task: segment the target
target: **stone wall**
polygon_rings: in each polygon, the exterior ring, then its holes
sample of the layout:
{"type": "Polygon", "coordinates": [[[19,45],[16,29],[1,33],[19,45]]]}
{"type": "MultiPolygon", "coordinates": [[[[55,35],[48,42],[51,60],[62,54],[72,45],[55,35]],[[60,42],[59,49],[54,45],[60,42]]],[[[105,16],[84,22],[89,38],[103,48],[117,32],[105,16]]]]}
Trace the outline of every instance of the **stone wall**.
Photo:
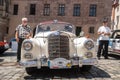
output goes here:
{"type": "Polygon", "coordinates": [[[7,9],[9,5],[9,0],[3,0],[2,4],[1,2],[0,5],[0,41],[3,41],[4,39],[4,37],[6,37],[8,33],[7,34],[8,25],[9,27],[8,20],[8,9],[7,9]]]}
{"type": "Polygon", "coordinates": [[[23,17],[27,17],[29,19],[29,23],[32,27],[32,29],[39,23],[42,21],[51,20],[57,19],[57,20],[69,22],[75,25],[75,26],[82,27],[82,30],[86,33],[84,34],[88,34],[90,35],[91,38],[96,39],[98,37],[97,32],[98,27],[102,25],[101,21],[104,17],[108,17],[110,21],[111,15],[111,8],[112,0],[23,0],[25,1],[21,0],[12,0],[10,6],[10,11],[11,15],[10,13],[9,29],[9,33],[8,37],[10,38],[14,37],[14,33],[15,29],[19,23],[20,25],[21,23],[21,18],[23,17]],[[97,6],[97,16],[95,17],[89,17],[89,12],[90,4],[96,4],[97,6]],[[82,14],[78,17],[73,16],[73,5],[76,4],[80,4],[81,6],[81,13],[79,14],[82,14]],[[65,4],[65,16],[59,16],[57,15],[58,9],[58,5],[61,4],[65,4]],[[50,4],[50,16],[43,16],[44,3],[45,5],[46,3],[50,4]],[[36,4],[36,15],[29,15],[30,4],[36,4]],[[19,15],[12,15],[13,13],[13,6],[14,4],[18,4],[19,5],[18,14],[19,15]],[[95,27],[95,32],[94,34],[90,34],[88,32],[89,27],[91,27],[91,26],[95,27]]]}

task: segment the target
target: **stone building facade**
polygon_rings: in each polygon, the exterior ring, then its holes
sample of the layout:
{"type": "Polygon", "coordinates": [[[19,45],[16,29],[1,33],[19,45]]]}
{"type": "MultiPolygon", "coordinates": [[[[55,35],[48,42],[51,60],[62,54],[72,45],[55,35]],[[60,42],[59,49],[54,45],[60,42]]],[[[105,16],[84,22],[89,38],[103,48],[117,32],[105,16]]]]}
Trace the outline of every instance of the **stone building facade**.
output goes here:
{"type": "Polygon", "coordinates": [[[119,3],[120,5],[120,0],[113,0],[112,7],[112,12],[111,23],[112,21],[111,29],[114,30],[120,29],[120,7],[119,3]]]}
{"type": "Polygon", "coordinates": [[[8,11],[9,1],[7,0],[0,0],[0,41],[3,41],[4,39],[4,37],[6,37],[8,33],[8,11]]]}
{"type": "Polygon", "coordinates": [[[102,24],[101,20],[105,17],[111,18],[112,0],[11,0],[10,6],[9,9],[10,14],[9,17],[9,33],[8,37],[9,39],[13,37],[14,37],[15,28],[16,28],[18,24],[21,24],[21,18],[23,17],[27,17],[29,21],[29,25],[32,26],[32,29],[39,23],[42,21],[52,20],[56,19],[62,21],[69,22],[75,25],[76,27],[76,35],[80,35],[79,34],[81,30],[85,32],[85,36],[87,34],[89,34],[91,38],[96,39],[97,37],[97,31],[98,27],[102,25],[102,24]]]}

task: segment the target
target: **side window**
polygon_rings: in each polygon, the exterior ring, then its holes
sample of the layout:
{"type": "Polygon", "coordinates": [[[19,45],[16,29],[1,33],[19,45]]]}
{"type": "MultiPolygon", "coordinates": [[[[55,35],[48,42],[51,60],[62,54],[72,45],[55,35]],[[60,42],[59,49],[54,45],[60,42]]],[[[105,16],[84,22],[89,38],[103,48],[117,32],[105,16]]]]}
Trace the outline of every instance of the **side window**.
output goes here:
{"type": "Polygon", "coordinates": [[[82,27],[78,26],[76,28],[76,36],[80,36],[79,35],[82,30],[82,27]]]}
{"type": "Polygon", "coordinates": [[[36,30],[36,26],[33,30],[33,38],[35,36],[36,30]]]}

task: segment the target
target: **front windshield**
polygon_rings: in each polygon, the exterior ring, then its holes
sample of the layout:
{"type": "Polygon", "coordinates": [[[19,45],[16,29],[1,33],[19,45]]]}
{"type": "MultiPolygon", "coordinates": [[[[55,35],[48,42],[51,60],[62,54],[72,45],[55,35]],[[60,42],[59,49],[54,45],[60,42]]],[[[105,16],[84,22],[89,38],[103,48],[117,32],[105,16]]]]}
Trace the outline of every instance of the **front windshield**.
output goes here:
{"type": "Polygon", "coordinates": [[[36,34],[40,32],[54,31],[65,31],[73,33],[74,31],[74,26],[70,24],[66,23],[50,23],[48,24],[42,24],[37,26],[36,30],[36,34]]]}

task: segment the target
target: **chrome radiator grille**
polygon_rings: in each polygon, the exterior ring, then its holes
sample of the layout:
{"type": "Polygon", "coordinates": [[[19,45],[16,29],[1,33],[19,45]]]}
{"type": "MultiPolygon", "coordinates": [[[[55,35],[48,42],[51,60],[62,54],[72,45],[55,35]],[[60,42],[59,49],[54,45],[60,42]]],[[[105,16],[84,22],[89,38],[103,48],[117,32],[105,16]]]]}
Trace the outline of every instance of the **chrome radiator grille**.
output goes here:
{"type": "Polygon", "coordinates": [[[56,35],[58,36],[53,36],[49,37],[48,50],[49,48],[48,52],[49,50],[49,59],[51,59],[60,58],[58,57],[69,59],[69,38],[67,36],[63,35],[56,35]]]}

